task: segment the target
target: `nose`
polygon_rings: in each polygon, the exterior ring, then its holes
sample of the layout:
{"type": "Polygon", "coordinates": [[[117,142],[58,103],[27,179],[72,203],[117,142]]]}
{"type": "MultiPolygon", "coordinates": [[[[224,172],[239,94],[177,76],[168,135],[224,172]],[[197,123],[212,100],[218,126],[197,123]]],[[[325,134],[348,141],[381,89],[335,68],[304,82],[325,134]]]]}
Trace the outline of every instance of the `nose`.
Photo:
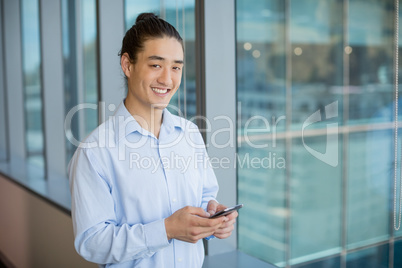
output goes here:
{"type": "Polygon", "coordinates": [[[170,71],[168,68],[165,68],[160,74],[160,75],[157,80],[159,84],[166,86],[170,86],[172,83],[172,79],[170,71]]]}

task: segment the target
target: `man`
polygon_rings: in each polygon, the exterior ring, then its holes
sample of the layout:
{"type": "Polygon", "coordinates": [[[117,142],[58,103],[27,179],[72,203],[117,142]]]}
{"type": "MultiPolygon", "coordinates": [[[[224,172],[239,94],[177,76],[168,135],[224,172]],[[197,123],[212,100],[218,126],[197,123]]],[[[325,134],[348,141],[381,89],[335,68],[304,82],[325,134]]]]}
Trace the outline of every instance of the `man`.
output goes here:
{"type": "Polygon", "coordinates": [[[179,87],[182,74],[184,53],[182,39],[174,27],[165,21],[148,12],[139,15],[134,26],[127,32],[124,38],[120,55],[122,69],[126,77],[128,90],[126,98],[117,109],[114,116],[96,129],[78,148],[69,165],[70,186],[72,195],[72,213],[76,249],[81,256],[104,267],[202,267],[204,256],[202,238],[213,236],[221,239],[230,236],[238,212],[214,219],[207,218],[212,214],[225,208],[215,200],[218,189],[216,178],[209,163],[201,135],[194,124],[182,118],[172,115],[166,108],[170,100],[179,87]]]}

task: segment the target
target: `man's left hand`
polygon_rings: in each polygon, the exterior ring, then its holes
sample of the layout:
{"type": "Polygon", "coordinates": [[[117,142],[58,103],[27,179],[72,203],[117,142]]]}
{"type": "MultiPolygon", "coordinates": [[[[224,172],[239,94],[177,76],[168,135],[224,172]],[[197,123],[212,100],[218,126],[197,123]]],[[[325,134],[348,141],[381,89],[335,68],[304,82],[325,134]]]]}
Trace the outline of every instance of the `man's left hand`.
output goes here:
{"type": "MultiPolygon", "coordinates": [[[[239,212],[235,211],[231,213],[225,216],[223,216],[227,219],[225,221],[219,229],[215,231],[214,236],[220,239],[223,239],[229,237],[234,229],[234,224],[236,221],[237,216],[238,218],[238,213],[239,212]]],[[[210,200],[208,204],[207,209],[208,213],[211,215],[215,214],[215,213],[225,209],[227,207],[223,205],[218,203],[214,200],[210,200]]]]}

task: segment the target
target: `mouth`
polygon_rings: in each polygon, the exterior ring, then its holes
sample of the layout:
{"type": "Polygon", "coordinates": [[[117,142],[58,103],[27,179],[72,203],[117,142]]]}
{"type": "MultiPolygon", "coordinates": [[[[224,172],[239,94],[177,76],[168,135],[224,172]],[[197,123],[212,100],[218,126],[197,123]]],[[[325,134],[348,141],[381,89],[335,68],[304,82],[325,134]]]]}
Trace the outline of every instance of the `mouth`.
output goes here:
{"type": "Polygon", "coordinates": [[[156,95],[163,96],[167,95],[170,91],[170,89],[168,88],[159,88],[151,87],[152,90],[156,95]]]}

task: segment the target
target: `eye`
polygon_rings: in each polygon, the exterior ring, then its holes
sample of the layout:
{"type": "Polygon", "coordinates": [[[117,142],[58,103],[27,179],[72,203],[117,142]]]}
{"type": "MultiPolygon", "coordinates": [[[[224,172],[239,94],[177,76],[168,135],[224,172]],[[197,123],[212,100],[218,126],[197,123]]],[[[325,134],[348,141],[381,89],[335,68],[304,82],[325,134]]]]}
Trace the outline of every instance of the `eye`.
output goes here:
{"type": "Polygon", "coordinates": [[[152,66],[151,64],[151,67],[156,68],[161,68],[161,66],[157,64],[153,64],[152,66]]]}
{"type": "Polygon", "coordinates": [[[173,67],[173,69],[178,71],[182,69],[179,67],[173,67]]]}

